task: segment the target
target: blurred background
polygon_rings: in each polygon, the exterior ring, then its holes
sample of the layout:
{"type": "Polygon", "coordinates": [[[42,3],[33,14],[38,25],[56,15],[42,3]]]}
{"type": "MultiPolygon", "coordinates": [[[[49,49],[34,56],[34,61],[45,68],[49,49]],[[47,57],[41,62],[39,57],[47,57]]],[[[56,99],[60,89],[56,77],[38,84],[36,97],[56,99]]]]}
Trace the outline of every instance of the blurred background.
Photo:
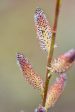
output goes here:
{"type": "MultiPolygon", "coordinates": [[[[47,58],[47,54],[43,52],[40,48],[39,43],[36,37],[36,34],[34,24],[34,18],[33,20],[34,13],[37,7],[41,7],[44,11],[46,14],[51,26],[52,26],[53,22],[54,15],[55,3],[56,0],[0,0],[0,112],[33,112],[35,107],[36,109],[41,101],[40,94],[37,89],[36,90],[31,87],[24,79],[22,74],[18,66],[17,67],[16,57],[16,53],[18,52],[22,52],[30,61],[34,68],[36,72],[40,73],[43,78],[44,80],[45,78],[45,73],[47,58]]],[[[54,56],[56,57],[60,54],[63,53],[72,48],[75,48],[75,0],[69,0],[71,1],[66,0],[62,0],[62,5],[59,19],[57,35],[57,39],[56,40],[59,47],[55,50],[54,56]]],[[[61,97],[52,109],[51,108],[52,112],[75,112],[75,65],[67,72],[68,76],[68,80],[64,92],[61,97]]],[[[55,76],[54,75],[51,81],[51,82],[52,85],[53,80],[54,82],[55,76]]]]}

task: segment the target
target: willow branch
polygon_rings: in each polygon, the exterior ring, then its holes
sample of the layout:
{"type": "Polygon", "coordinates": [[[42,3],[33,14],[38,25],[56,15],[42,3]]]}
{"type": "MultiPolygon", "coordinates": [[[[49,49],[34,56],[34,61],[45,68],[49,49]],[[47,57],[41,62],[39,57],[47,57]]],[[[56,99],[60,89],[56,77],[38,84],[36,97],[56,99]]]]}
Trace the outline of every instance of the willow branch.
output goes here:
{"type": "MultiPolygon", "coordinates": [[[[51,43],[50,50],[48,54],[47,67],[51,67],[51,63],[53,55],[54,50],[55,40],[57,28],[58,19],[60,6],[60,1],[62,0],[56,0],[56,4],[55,13],[54,21],[52,34],[51,43]]],[[[46,69],[46,77],[44,91],[44,95],[42,104],[43,108],[45,105],[47,94],[48,89],[49,81],[52,75],[51,76],[50,70],[46,69]],[[50,74],[49,76],[47,75],[50,74]]]]}

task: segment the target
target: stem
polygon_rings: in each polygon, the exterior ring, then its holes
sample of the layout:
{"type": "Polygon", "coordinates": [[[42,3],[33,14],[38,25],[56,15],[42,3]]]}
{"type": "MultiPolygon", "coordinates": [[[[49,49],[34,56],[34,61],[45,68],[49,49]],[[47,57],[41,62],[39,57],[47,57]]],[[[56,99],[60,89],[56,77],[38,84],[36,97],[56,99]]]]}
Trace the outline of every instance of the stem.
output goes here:
{"type": "MultiPolygon", "coordinates": [[[[47,67],[51,67],[51,63],[53,55],[54,50],[55,40],[57,28],[58,16],[59,16],[60,2],[62,0],[56,0],[56,5],[55,12],[55,16],[54,20],[53,29],[52,35],[51,42],[50,50],[48,54],[47,67]]],[[[46,77],[44,91],[44,95],[42,105],[44,108],[46,101],[47,94],[49,83],[49,81],[52,75],[51,76],[50,70],[46,69],[46,77]],[[50,74],[49,76],[47,75],[50,74]]]]}

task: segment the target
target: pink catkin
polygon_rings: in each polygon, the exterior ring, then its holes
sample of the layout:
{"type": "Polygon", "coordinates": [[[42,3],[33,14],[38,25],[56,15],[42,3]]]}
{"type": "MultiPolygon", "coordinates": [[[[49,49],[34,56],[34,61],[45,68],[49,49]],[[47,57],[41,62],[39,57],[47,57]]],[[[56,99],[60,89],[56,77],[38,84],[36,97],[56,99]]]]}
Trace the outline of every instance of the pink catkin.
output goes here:
{"type": "Polygon", "coordinates": [[[63,54],[56,59],[53,60],[51,66],[51,68],[48,68],[52,71],[50,72],[54,72],[60,74],[66,72],[73,64],[74,62],[75,64],[75,49],[72,49],[67,52],[63,54]]]}
{"type": "Polygon", "coordinates": [[[40,45],[43,50],[48,51],[49,51],[51,40],[52,34],[51,29],[49,25],[49,23],[43,10],[39,8],[37,8],[34,15],[34,21],[36,30],[37,36],[40,41],[40,45]]]}
{"type": "Polygon", "coordinates": [[[53,106],[58,99],[62,93],[65,85],[66,78],[66,74],[63,74],[58,77],[60,78],[57,78],[55,83],[52,85],[48,91],[47,96],[45,107],[47,109],[53,106]]]}
{"type": "Polygon", "coordinates": [[[17,53],[17,60],[18,64],[19,64],[24,76],[25,80],[31,85],[35,88],[42,90],[43,88],[43,81],[40,76],[39,74],[38,76],[37,72],[36,74],[32,67],[27,58],[25,58],[23,54],[19,53],[17,53]]]}

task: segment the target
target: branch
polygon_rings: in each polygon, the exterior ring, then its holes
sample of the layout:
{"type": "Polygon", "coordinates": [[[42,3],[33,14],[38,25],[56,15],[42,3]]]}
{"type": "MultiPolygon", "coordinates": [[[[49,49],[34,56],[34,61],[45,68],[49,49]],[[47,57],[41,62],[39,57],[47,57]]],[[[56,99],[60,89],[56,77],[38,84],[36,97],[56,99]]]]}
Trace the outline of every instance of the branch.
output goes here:
{"type": "MultiPolygon", "coordinates": [[[[53,55],[54,50],[55,40],[57,28],[58,18],[59,14],[60,4],[61,0],[56,0],[56,5],[55,12],[55,16],[54,20],[53,29],[52,35],[51,42],[50,50],[48,54],[47,67],[51,67],[51,63],[53,55]]],[[[45,105],[47,94],[48,89],[49,81],[52,75],[51,76],[50,70],[46,69],[46,77],[44,91],[44,95],[42,104],[43,108],[45,105]],[[50,74],[49,76],[47,75],[50,74]]]]}

